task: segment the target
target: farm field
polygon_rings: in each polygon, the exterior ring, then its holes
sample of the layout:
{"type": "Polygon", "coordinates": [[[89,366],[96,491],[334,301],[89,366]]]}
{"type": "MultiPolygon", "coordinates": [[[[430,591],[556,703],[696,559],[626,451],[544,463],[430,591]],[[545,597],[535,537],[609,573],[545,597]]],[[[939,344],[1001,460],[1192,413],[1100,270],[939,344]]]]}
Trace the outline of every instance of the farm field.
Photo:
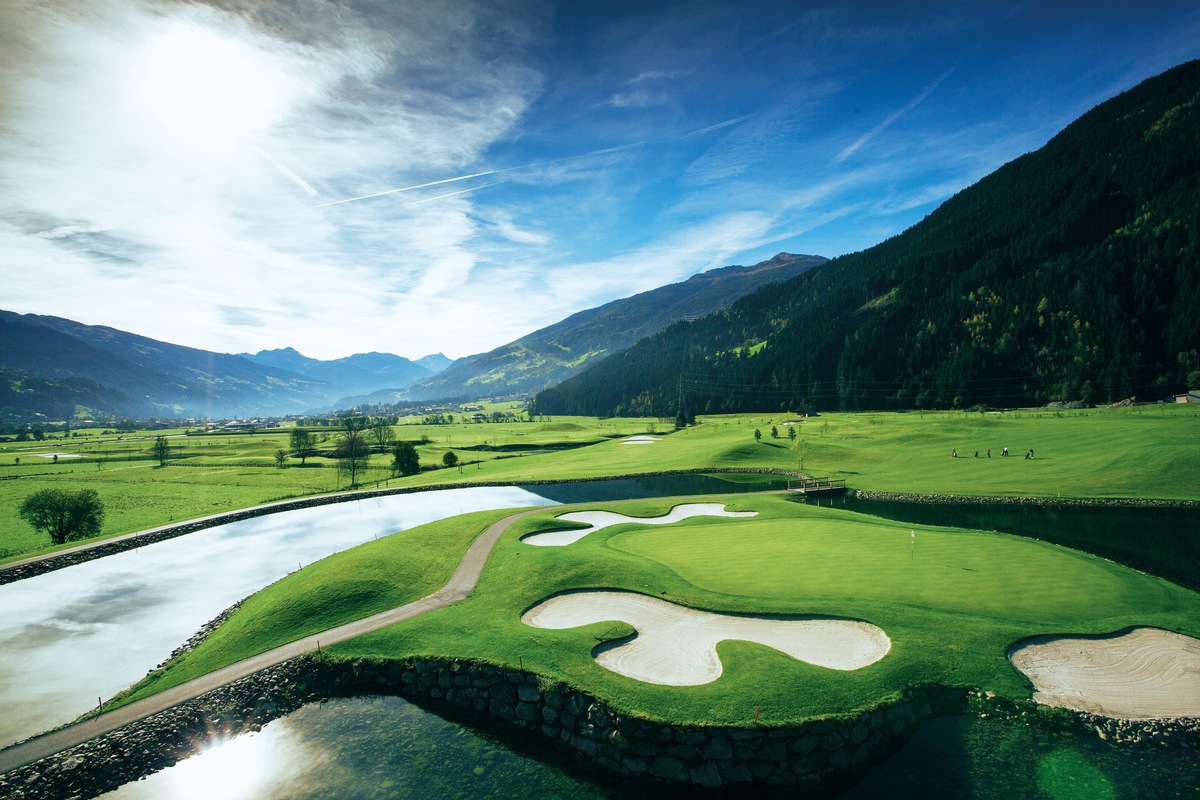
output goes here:
{"type": "MultiPolygon", "coordinates": [[[[390,453],[374,453],[358,485],[364,489],[480,482],[583,478],[661,471],[725,468],[776,469],[844,479],[851,488],[926,494],[1184,500],[1200,498],[1194,476],[1200,473],[1200,452],[1192,444],[1200,433],[1200,413],[1192,406],[1160,405],[1078,411],[845,413],[802,419],[783,414],[702,417],[697,425],[674,432],[668,422],[644,419],[559,418],[521,422],[422,424],[417,420],[392,427],[395,438],[415,442],[425,472],[405,479],[392,475],[390,453]],[[447,452],[457,455],[458,468],[439,467],[447,452]],[[620,441],[635,434],[650,438],[638,444],[620,441]]],[[[22,499],[40,488],[96,489],[107,510],[101,538],[283,499],[329,493],[347,488],[331,457],[289,458],[281,469],[274,460],[275,451],[288,448],[289,427],[247,433],[190,435],[181,430],[102,435],[88,430],[64,439],[0,444],[0,561],[54,549],[16,514],[22,499]],[[165,435],[173,450],[167,466],[160,468],[150,452],[154,435],[165,435]]],[[[316,429],[323,448],[332,448],[337,428],[316,429]]]]}

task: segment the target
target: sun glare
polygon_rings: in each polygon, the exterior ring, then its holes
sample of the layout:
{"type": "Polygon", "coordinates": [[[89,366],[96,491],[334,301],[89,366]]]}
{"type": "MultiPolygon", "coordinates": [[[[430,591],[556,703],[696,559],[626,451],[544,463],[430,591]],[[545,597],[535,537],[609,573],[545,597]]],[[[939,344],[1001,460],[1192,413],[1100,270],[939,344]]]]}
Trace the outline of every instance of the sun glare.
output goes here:
{"type": "Polygon", "coordinates": [[[229,35],[223,35],[192,22],[175,22],[154,38],[144,53],[138,89],[152,120],[177,140],[209,153],[220,153],[267,129],[284,115],[296,93],[296,82],[286,74],[278,58],[229,35]]]}
{"type": "Polygon", "coordinates": [[[268,747],[262,736],[243,736],[209,746],[197,756],[179,763],[169,773],[171,787],[159,787],[173,800],[210,800],[217,797],[226,800],[250,800],[260,795],[269,778],[266,760],[268,747]]]}

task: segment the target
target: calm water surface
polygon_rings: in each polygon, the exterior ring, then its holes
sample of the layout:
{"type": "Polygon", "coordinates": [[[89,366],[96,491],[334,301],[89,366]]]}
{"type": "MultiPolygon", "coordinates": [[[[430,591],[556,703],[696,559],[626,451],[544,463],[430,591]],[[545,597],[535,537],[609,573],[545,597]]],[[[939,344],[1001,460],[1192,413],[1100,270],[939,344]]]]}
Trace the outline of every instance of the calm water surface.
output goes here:
{"type": "MultiPolygon", "coordinates": [[[[102,797],[108,800],[314,800],[318,798],[430,800],[521,797],[536,800],[629,797],[628,790],[596,782],[529,755],[519,753],[494,738],[443,719],[395,697],[335,700],[306,707],[263,728],[260,733],[239,737],[102,797]]],[[[1094,737],[1036,730],[1013,721],[961,716],[930,720],[897,752],[840,796],[844,800],[895,798],[902,800],[1091,800],[1195,798],[1200,791],[1200,753],[1186,749],[1137,751],[1111,746],[1094,737]]],[[[737,796],[756,797],[754,789],[737,796]]]]}
{"type": "Polygon", "coordinates": [[[102,797],[111,800],[311,800],[338,798],[425,800],[527,798],[586,800],[610,796],[598,787],[541,760],[518,753],[491,738],[458,725],[394,697],[344,699],[306,706],[285,718],[270,723],[257,734],[238,737],[140,781],[126,785],[102,797]]]}
{"type": "Polygon", "coordinates": [[[438,519],[471,511],[549,504],[555,502],[516,487],[490,487],[413,493],[296,510],[236,522],[0,586],[0,741],[1,747],[71,720],[141,678],[207,622],[236,601],[318,559],[372,539],[438,519]]]}

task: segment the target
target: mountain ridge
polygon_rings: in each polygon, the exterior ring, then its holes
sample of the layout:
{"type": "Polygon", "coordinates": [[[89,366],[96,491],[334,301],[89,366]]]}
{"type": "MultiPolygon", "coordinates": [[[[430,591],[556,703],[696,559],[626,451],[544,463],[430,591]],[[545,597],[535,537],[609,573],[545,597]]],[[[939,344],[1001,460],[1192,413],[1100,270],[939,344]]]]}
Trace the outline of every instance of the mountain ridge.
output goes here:
{"type": "Polygon", "coordinates": [[[1062,401],[1106,402],[1137,395],[1162,398],[1200,377],[1200,61],[1192,61],[1150,79],[1085,113],[1037,151],[1021,156],[948,199],[921,222],[867,250],[838,257],[821,268],[744,297],[717,314],[676,325],[598,363],[534,398],[534,412],[552,414],[691,416],[706,412],[821,409],[1010,407],[1062,401]]]}
{"type": "Polygon", "coordinates": [[[781,253],[768,260],[750,266],[730,265],[695,274],[687,279],[571,314],[562,320],[485,353],[460,359],[433,379],[413,386],[408,395],[414,399],[475,395],[506,395],[533,391],[558,382],[578,372],[587,363],[604,354],[620,350],[682,318],[703,316],[762,286],[799,275],[829,260],[820,256],[781,253]]]}

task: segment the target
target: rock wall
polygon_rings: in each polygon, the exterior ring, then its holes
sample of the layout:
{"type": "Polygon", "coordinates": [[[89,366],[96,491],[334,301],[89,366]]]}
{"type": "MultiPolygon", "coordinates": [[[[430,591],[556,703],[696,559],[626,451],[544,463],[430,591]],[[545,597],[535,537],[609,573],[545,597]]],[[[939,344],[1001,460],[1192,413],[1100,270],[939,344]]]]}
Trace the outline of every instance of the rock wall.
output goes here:
{"type": "Polygon", "coordinates": [[[46,759],[0,776],[0,797],[16,800],[55,800],[94,797],[186,758],[209,742],[254,729],[316,700],[347,696],[400,695],[426,707],[485,717],[570,755],[581,765],[650,789],[747,789],[786,796],[834,791],[856,779],[897,748],[920,722],[943,713],[967,713],[1016,719],[1027,723],[1094,735],[1132,747],[1200,747],[1200,719],[1127,722],[1007,700],[992,693],[928,686],[910,688],[897,700],[848,718],[818,720],[795,726],[687,726],[634,718],[620,713],[584,691],[522,671],[467,661],[416,659],[391,660],[345,659],[309,654],[284,663],[46,759]]]}
{"type": "Polygon", "coordinates": [[[362,686],[394,686],[398,678],[402,695],[420,701],[426,700],[490,715],[515,727],[539,733],[554,747],[611,775],[636,779],[651,787],[678,788],[690,785],[713,789],[753,783],[808,792],[828,790],[865,771],[922,721],[956,704],[963,693],[935,687],[914,688],[898,702],[846,719],[822,720],[791,727],[685,726],[634,718],[617,712],[598,699],[562,683],[546,681],[528,673],[462,661],[414,660],[379,664],[358,662],[355,669],[362,686]]]}
{"type": "Polygon", "coordinates": [[[654,788],[757,786],[808,792],[823,791],[854,779],[900,742],[920,721],[956,707],[963,693],[932,686],[912,689],[899,701],[847,719],[815,721],[798,727],[721,727],[683,726],[633,718],[619,713],[592,696],[558,682],[548,682],[529,673],[465,661],[410,659],[392,661],[346,660],[307,654],[51,757],[0,776],[0,796],[17,800],[47,800],[94,797],[184,759],[210,741],[259,727],[310,702],[337,696],[396,694],[433,708],[446,707],[494,718],[517,731],[529,731],[550,747],[572,754],[580,764],[654,788]]]}
{"type": "Polygon", "coordinates": [[[1029,505],[1050,507],[1147,508],[1175,509],[1180,508],[1200,508],[1200,501],[1188,500],[1166,500],[1135,498],[1085,499],[1036,497],[1022,497],[980,496],[937,494],[924,494],[855,490],[854,496],[866,500],[874,500],[922,503],[997,505],[1029,505]]]}

